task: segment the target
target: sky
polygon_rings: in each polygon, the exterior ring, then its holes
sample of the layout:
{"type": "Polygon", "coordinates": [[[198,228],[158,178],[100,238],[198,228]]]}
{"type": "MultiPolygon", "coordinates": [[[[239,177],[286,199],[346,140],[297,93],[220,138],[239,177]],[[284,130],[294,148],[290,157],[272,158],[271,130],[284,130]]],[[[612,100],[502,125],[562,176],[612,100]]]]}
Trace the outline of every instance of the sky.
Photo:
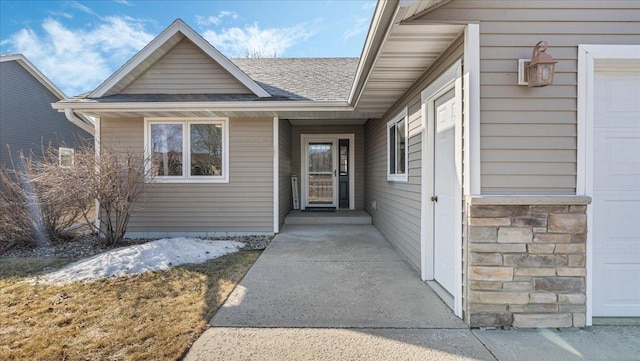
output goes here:
{"type": "Polygon", "coordinates": [[[209,1],[95,0],[83,1],[38,1],[0,0],[0,54],[23,54],[46,76],[69,97],[93,90],[177,18],[181,19],[228,57],[356,57],[360,56],[375,6],[375,0],[300,0],[278,1],[261,0],[209,1]]]}

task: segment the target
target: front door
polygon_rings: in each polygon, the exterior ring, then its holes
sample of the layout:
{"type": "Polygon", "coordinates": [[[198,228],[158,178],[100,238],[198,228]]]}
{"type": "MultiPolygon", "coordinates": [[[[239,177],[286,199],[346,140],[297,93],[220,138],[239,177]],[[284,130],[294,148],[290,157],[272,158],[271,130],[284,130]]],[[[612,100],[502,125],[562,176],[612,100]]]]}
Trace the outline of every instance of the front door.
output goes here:
{"type": "Polygon", "coordinates": [[[455,233],[455,203],[456,179],[455,156],[455,88],[451,90],[436,99],[434,105],[435,134],[434,151],[434,195],[432,199],[434,206],[434,279],[447,291],[452,295],[455,293],[455,233]]]}
{"type": "Polygon", "coordinates": [[[608,317],[640,317],[640,102],[640,70],[631,68],[627,72],[622,65],[612,70],[596,71],[594,87],[594,106],[593,129],[594,144],[593,155],[594,168],[593,173],[593,274],[593,316],[608,317]]]}
{"type": "Polygon", "coordinates": [[[337,202],[336,190],[337,182],[337,169],[336,165],[337,151],[336,140],[332,139],[322,140],[309,140],[306,144],[307,177],[306,178],[307,202],[306,207],[337,207],[337,202]]]}

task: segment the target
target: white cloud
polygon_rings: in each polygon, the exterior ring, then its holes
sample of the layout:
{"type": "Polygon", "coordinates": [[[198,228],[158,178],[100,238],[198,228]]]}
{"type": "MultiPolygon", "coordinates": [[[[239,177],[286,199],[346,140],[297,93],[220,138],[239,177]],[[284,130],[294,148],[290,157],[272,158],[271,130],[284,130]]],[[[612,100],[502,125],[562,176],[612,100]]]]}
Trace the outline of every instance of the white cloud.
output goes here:
{"type": "Polygon", "coordinates": [[[76,1],[73,1],[69,4],[71,4],[71,6],[77,9],[90,15],[97,15],[92,9],[87,6],[81,4],[76,1]]]}
{"type": "Polygon", "coordinates": [[[309,38],[318,33],[318,27],[314,24],[301,23],[291,27],[279,28],[272,28],[260,29],[259,24],[247,25],[243,28],[235,27],[225,29],[219,32],[212,30],[206,30],[202,36],[228,57],[236,57],[257,56],[266,57],[281,56],[289,48],[301,41],[309,38]]]}
{"type": "Polygon", "coordinates": [[[132,6],[132,4],[128,2],[130,1],[124,0],[114,0],[116,3],[128,6],[132,6]]]}
{"type": "Polygon", "coordinates": [[[350,28],[345,31],[343,35],[343,40],[347,40],[352,37],[356,36],[368,30],[371,18],[371,13],[376,5],[376,1],[370,1],[364,3],[361,8],[362,10],[360,13],[365,15],[354,17],[353,24],[350,28]]]}
{"type": "Polygon", "coordinates": [[[370,1],[363,4],[362,9],[366,10],[370,10],[374,8],[375,8],[377,2],[373,0],[370,1]]]}
{"type": "Polygon", "coordinates": [[[100,24],[89,30],[68,28],[56,20],[46,18],[41,25],[45,33],[41,36],[30,29],[23,29],[3,41],[2,45],[12,53],[22,53],[40,70],[69,96],[75,95],[92,90],[103,81],[120,66],[154,37],[144,29],[142,22],[126,17],[107,17],[100,20],[100,24]]]}
{"type": "Polygon", "coordinates": [[[366,17],[359,17],[354,20],[354,22],[353,26],[344,32],[344,38],[345,40],[357,35],[358,35],[368,29],[369,21],[370,19],[366,17]]]}
{"type": "Polygon", "coordinates": [[[63,17],[67,19],[73,19],[73,15],[68,13],[62,12],[49,11],[48,13],[53,16],[58,17],[63,17]]]}
{"type": "Polygon", "coordinates": [[[229,18],[233,20],[237,20],[239,16],[237,13],[230,11],[226,11],[222,10],[224,11],[220,11],[218,15],[212,15],[207,17],[198,15],[196,15],[196,19],[198,24],[202,26],[213,25],[218,25],[222,22],[224,18],[229,18]]]}

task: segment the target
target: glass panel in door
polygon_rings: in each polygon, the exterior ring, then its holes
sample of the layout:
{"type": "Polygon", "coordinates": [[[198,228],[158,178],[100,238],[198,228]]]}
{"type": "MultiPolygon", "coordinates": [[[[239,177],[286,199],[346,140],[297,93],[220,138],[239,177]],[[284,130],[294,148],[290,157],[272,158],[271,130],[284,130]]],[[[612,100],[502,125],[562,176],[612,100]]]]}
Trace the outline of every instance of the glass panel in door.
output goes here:
{"type": "Polygon", "coordinates": [[[334,203],[334,145],[330,142],[309,142],[307,150],[308,158],[308,201],[311,206],[332,206],[334,203]]]}

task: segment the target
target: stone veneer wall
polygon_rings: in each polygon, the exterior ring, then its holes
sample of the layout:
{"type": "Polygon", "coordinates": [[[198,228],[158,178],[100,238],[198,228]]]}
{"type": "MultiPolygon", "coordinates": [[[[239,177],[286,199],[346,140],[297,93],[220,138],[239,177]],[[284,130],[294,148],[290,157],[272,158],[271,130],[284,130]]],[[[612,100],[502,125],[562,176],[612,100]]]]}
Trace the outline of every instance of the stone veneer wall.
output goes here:
{"type": "Polygon", "coordinates": [[[586,208],[590,201],[590,197],[564,196],[519,197],[515,196],[470,197],[466,203],[467,224],[465,244],[466,255],[465,272],[465,320],[472,327],[584,327],[586,319],[585,293],[586,257],[586,208]]]}

